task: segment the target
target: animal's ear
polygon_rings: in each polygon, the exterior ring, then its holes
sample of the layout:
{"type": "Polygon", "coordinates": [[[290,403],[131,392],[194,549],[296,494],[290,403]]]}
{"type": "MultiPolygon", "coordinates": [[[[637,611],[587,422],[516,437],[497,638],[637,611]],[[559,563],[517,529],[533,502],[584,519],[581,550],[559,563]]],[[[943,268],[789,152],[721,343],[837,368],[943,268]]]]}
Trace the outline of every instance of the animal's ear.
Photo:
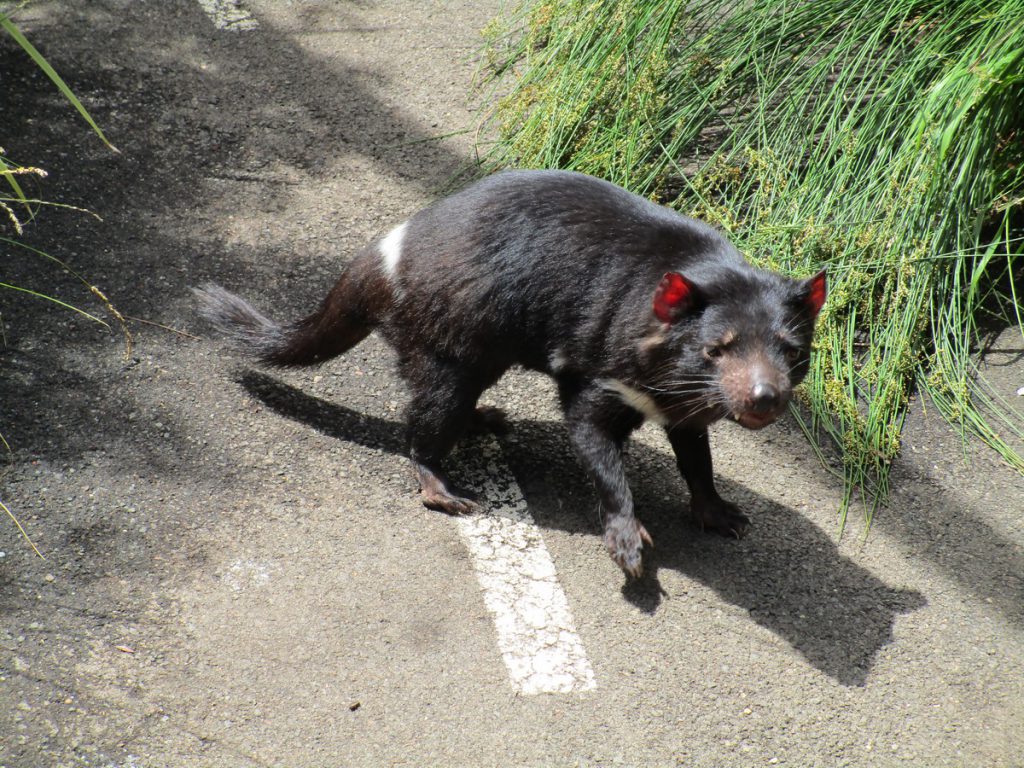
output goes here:
{"type": "Polygon", "coordinates": [[[653,302],[653,311],[658,320],[665,323],[674,323],[695,305],[697,298],[697,290],[693,283],[678,272],[668,272],[663,277],[654,293],[653,302]]]}
{"type": "Polygon", "coordinates": [[[816,319],[826,299],[827,293],[827,284],[826,271],[824,269],[814,276],[803,281],[800,294],[803,302],[810,314],[812,319],[816,319]]]}

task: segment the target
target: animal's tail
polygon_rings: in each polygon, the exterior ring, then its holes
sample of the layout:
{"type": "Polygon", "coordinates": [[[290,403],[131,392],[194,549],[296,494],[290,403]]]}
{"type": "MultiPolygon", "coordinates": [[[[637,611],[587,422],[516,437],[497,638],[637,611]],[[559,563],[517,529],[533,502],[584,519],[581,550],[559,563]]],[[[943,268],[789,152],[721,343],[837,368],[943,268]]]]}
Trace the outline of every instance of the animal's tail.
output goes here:
{"type": "Polygon", "coordinates": [[[269,319],[243,299],[212,283],[193,290],[200,303],[200,314],[219,331],[247,352],[267,365],[284,367],[314,365],[341,354],[360,342],[372,331],[377,322],[367,311],[367,297],[356,290],[350,274],[344,274],[315,313],[290,325],[281,325],[269,319]]]}

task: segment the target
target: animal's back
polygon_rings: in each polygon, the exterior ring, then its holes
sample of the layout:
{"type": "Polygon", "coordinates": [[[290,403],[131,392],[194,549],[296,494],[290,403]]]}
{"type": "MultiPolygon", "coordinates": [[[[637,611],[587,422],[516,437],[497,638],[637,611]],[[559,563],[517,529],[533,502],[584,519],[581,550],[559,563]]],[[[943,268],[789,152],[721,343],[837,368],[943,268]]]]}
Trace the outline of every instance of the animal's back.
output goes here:
{"type": "Polygon", "coordinates": [[[581,174],[562,171],[512,171],[496,174],[422,211],[382,240],[381,248],[396,298],[392,317],[381,329],[394,346],[429,347],[456,358],[501,355],[503,365],[518,363],[544,370],[551,355],[577,337],[593,340],[621,312],[646,310],[651,286],[667,271],[700,259],[739,260],[738,254],[714,229],[665,209],[612,184],[581,174]]]}

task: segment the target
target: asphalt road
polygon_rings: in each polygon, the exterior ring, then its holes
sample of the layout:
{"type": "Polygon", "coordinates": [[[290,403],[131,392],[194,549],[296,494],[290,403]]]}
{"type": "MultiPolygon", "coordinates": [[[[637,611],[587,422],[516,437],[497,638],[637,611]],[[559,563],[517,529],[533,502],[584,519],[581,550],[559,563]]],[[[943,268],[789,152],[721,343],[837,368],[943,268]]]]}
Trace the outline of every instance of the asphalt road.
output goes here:
{"type": "MultiPolygon", "coordinates": [[[[497,445],[471,445],[455,463],[465,469],[487,457],[499,501],[486,514],[523,524],[523,544],[506,552],[509,572],[528,561],[547,587],[508,604],[537,629],[573,639],[578,674],[558,692],[538,692],[518,678],[480,557],[463,522],[421,507],[404,453],[401,388],[388,350],[375,338],[317,371],[261,371],[234,355],[197,320],[189,287],[213,280],[244,294],[276,317],[293,318],[319,300],[353,250],[427,203],[476,157],[477,107],[492,97],[473,88],[481,30],[499,10],[499,2],[93,1],[86,3],[33,2],[17,19],[92,111],[122,153],[105,150],[11,41],[0,40],[0,141],[11,157],[51,171],[39,194],[99,212],[103,221],[62,208],[43,211],[28,237],[97,283],[129,320],[136,344],[126,360],[122,335],[25,296],[1,290],[0,429],[13,448],[0,476],[0,497],[19,517],[47,559],[36,558],[12,525],[0,520],[0,766],[550,766],[1024,766],[1024,479],[983,450],[967,449],[933,410],[914,405],[890,503],[865,540],[855,516],[842,539],[836,533],[841,488],[790,422],[754,434],[726,424],[711,435],[721,490],[751,514],[754,530],[741,542],[702,534],[682,517],[687,496],[663,437],[646,427],[632,444],[628,461],[639,514],[656,541],[645,580],[628,586],[600,543],[593,491],[569,450],[551,384],[540,376],[512,373],[485,397],[508,412],[514,430],[497,445]]],[[[103,315],[82,286],[39,259],[4,251],[4,281],[50,291],[103,315]]],[[[991,361],[993,380],[1012,394],[1024,378],[1013,340],[991,361]]]]}

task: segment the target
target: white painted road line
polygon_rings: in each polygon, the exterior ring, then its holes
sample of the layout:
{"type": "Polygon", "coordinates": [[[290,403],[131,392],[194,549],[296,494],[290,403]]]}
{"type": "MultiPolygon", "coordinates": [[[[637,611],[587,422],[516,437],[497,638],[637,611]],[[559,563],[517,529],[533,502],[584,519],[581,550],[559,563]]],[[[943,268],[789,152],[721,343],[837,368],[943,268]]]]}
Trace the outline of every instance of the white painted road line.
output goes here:
{"type": "Polygon", "coordinates": [[[560,693],[589,690],[596,687],[595,677],[576,629],[565,594],[558,581],[556,570],[539,529],[534,522],[518,485],[504,461],[500,446],[493,436],[472,439],[458,450],[452,462],[452,477],[456,484],[478,494],[483,513],[457,518],[458,527],[470,550],[487,607],[494,617],[499,647],[514,687],[523,694],[560,693]]]}
{"type": "Polygon", "coordinates": [[[218,29],[237,31],[251,30],[258,26],[258,22],[242,5],[240,0],[196,0],[211,19],[218,29]]]}

